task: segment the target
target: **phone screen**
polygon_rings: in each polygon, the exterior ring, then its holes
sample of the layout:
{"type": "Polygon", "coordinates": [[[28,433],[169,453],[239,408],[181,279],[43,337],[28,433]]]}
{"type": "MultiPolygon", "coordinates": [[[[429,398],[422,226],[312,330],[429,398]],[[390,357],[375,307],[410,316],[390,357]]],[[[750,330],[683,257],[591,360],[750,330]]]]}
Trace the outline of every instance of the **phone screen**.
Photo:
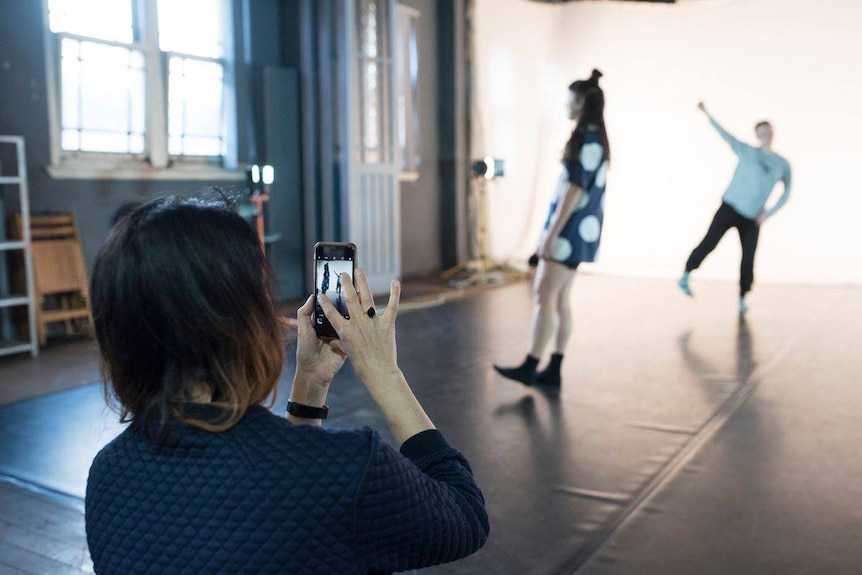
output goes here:
{"type": "Polygon", "coordinates": [[[348,273],[352,283],[353,279],[356,256],[356,246],[351,243],[320,242],[315,245],[314,258],[315,306],[312,320],[318,337],[326,339],[338,338],[337,334],[329,321],[325,316],[317,298],[321,293],[325,293],[336,308],[345,318],[349,318],[342,284],[341,273],[348,273]]]}

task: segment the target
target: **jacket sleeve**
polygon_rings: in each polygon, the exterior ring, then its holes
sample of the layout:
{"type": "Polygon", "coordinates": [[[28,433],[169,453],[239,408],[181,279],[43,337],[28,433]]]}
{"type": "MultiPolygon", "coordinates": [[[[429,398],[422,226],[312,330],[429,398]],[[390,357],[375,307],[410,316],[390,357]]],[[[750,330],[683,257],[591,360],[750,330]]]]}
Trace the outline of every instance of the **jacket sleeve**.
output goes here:
{"type": "Polygon", "coordinates": [[[474,553],[486,542],[489,531],[488,517],[483,496],[475,482],[468,461],[460,452],[450,446],[436,429],[414,435],[403,444],[399,453],[382,441],[377,432],[372,432],[371,456],[359,489],[354,527],[358,550],[371,572],[400,571],[448,562],[474,553]]]}
{"type": "Polygon", "coordinates": [[[739,156],[745,145],[728,132],[714,119],[710,115],[709,120],[710,123],[719,134],[730,146],[735,153],[739,156]]]}

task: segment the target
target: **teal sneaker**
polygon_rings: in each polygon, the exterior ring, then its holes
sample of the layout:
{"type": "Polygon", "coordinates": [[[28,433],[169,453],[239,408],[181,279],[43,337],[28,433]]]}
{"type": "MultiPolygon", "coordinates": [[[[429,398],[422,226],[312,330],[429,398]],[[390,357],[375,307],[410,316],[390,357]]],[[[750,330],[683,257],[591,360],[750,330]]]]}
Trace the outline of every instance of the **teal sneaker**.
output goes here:
{"type": "Polygon", "coordinates": [[[678,280],[677,284],[684,294],[689,297],[693,297],[693,294],[689,286],[688,281],[686,276],[684,276],[678,280]]]}

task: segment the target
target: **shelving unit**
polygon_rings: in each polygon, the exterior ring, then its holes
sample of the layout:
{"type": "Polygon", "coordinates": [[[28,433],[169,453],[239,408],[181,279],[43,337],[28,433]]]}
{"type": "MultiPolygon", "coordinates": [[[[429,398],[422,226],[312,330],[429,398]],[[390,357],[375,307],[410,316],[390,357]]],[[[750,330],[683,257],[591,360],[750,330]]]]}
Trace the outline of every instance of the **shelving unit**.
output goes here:
{"type": "Polygon", "coordinates": [[[0,356],[17,353],[30,352],[32,356],[38,355],[39,350],[36,323],[36,315],[31,245],[29,199],[24,141],[24,137],[0,135],[0,209],[0,270],[0,356]],[[16,329],[12,324],[12,309],[25,307],[28,325],[28,339],[24,340],[9,334],[16,329]],[[23,263],[25,293],[16,292],[16,283],[13,279],[13,264],[8,254],[18,252],[22,255],[23,263]],[[7,207],[11,206],[21,214],[22,239],[8,239],[7,219],[10,215],[7,207]],[[18,191],[16,201],[9,197],[15,194],[13,188],[18,191]],[[14,175],[10,174],[12,166],[16,168],[14,175]]]}

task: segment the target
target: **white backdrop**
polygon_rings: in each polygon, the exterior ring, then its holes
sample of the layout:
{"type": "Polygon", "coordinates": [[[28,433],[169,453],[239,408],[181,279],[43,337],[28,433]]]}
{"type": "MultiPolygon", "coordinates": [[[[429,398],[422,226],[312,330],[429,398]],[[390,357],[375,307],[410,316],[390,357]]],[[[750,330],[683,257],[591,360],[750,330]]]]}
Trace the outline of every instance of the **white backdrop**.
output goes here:
{"type": "MultiPolygon", "coordinates": [[[[862,163],[862,0],[683,0],[673,5],[586,1],[554,6],[519,0],[478,0],[474,3],[476,83],[473,157],[491,155],[506,159],[507,176],[489,184],[488,245],[491,259],[519,263],[532,253],[560,167],[559,156],[573,125],[565,119],[566,88],[572,80],[587,77],[594,66],[602,70],[607,102],[606,115],[613,157],[607,192],[605,228],[599,262],[588,268],[601,273],[674,277],[680,273],[687,256],[705,232],[735,166],[735,157],[694,106],[702,98],[716,118],[742,141],[754,142],[753,124],[760,119],[769,119],[776,129],[775,149],[791,162],[794,177],[792,199],[763,229],[756,267],[756,280],[802,283],[862,284],[862,191],[856,173],[862,163]]],[[[699,277],[737,279],[739,250],[736,232],[731,232],[698,272],[699,277]]]]}

